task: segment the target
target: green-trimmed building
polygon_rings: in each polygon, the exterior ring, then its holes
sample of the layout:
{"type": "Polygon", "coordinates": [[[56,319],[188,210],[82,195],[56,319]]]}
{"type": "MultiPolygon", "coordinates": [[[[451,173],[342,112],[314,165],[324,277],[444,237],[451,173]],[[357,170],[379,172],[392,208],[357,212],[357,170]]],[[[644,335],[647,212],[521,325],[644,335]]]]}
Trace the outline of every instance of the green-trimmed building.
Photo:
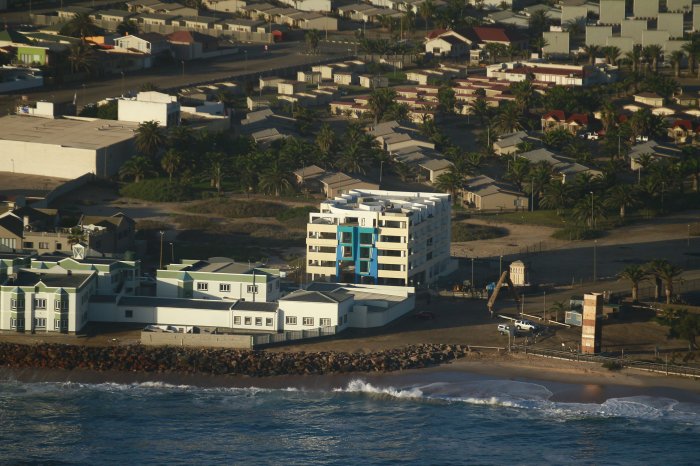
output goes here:
{"type": "Polygon", "coordinates": [[[172,298],[216,299],[236,299],[265,302],[276,301],[280,296],[280,283],[279,270],[266,268],[255,265],[238,263],[226,258],[212,258],[208,260],[184,260],[179,264],[170,264],[164,269],[157,271],[157,296],[172,298]]]}
{"type": "Polygon", "coordinates": [[[36,333],[45,332],[73,333],[80,330],[88,321],[88,309],[90,296],[97,292],[97,272],[75,274],[66,272],[60,273],[42,273],[21,271],[8,278],[0,288],[0,329],[5,330],[36,333]]]}

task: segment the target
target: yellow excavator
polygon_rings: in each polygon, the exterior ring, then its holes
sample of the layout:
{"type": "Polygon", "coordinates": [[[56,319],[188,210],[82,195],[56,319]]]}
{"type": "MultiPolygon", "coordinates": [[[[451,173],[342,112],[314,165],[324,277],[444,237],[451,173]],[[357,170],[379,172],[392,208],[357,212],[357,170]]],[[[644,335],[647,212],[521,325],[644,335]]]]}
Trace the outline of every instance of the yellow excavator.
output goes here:
{"type": "Polygon", "coordinates": [[[509,276],[509,270],[502,271],[502,273],[491,295],[488,300],[487,306],[492,318],[493,316],[493,307],[501,289],[507,282],[508,288],[510,292],[517,305],[516,309],[520,308],[520,298],[516,290],[514,285],[509,276]]]}

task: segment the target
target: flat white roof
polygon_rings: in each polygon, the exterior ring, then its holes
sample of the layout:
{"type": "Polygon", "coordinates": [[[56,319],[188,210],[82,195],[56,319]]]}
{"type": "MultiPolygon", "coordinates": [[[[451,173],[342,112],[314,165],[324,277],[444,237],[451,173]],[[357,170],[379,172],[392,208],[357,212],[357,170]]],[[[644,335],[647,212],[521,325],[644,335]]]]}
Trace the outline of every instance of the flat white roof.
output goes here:
{"type": "Polygon", "coordinates": [[[10,115],[0,118],[0,140],[16,141],[95,150],[107,147],[134,138],[138,123],[96,119],[89,121],[85,120],[63,119],[48,119],[28,116],[10,115]]]}

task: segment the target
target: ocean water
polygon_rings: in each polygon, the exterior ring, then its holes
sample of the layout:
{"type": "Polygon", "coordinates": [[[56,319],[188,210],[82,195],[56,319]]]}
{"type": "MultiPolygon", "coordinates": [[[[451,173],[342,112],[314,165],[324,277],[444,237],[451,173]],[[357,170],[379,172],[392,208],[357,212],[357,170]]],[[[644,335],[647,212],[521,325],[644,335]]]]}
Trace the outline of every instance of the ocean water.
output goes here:
{"type": "Polygon", "coordinates": [[[641,394],[583,402],[570,399],[605,396],[600,387],[572,386],[473,377],[450,373],[417,377],[354,378],[324,389],[288,388],[206,388],[157,382],[129,383],[21,382],[9,379],[0,382],[0,464],[134,465],[139,464],[328,464],[355,465],[554,464],[650,465],[699,464],[700,404],[691,393],[685,400],[641,394]]]}

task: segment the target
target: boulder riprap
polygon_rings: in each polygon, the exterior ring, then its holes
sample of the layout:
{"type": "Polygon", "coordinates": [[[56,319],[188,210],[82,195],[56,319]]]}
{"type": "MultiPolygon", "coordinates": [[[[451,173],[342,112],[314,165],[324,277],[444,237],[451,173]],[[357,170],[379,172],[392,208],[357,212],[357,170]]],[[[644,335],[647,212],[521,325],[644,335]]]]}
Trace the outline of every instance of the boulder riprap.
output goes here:
{"type": "Polygon", "coordinates": [[[173,347],[149,347],[137,345],[129,346],[94,347],[45,343],[32,345],[0,343],[0,365],[15,368],[84,369],[99,371],[108,371],[195,373],[258,376],[341,373],[350,372],[386,372],[427,367],[447,362],[469,354],[469,347],[459,345],[425,344],[368,353],[318,352],[273,352],[227,349],[200,349],[173,347]]]}

